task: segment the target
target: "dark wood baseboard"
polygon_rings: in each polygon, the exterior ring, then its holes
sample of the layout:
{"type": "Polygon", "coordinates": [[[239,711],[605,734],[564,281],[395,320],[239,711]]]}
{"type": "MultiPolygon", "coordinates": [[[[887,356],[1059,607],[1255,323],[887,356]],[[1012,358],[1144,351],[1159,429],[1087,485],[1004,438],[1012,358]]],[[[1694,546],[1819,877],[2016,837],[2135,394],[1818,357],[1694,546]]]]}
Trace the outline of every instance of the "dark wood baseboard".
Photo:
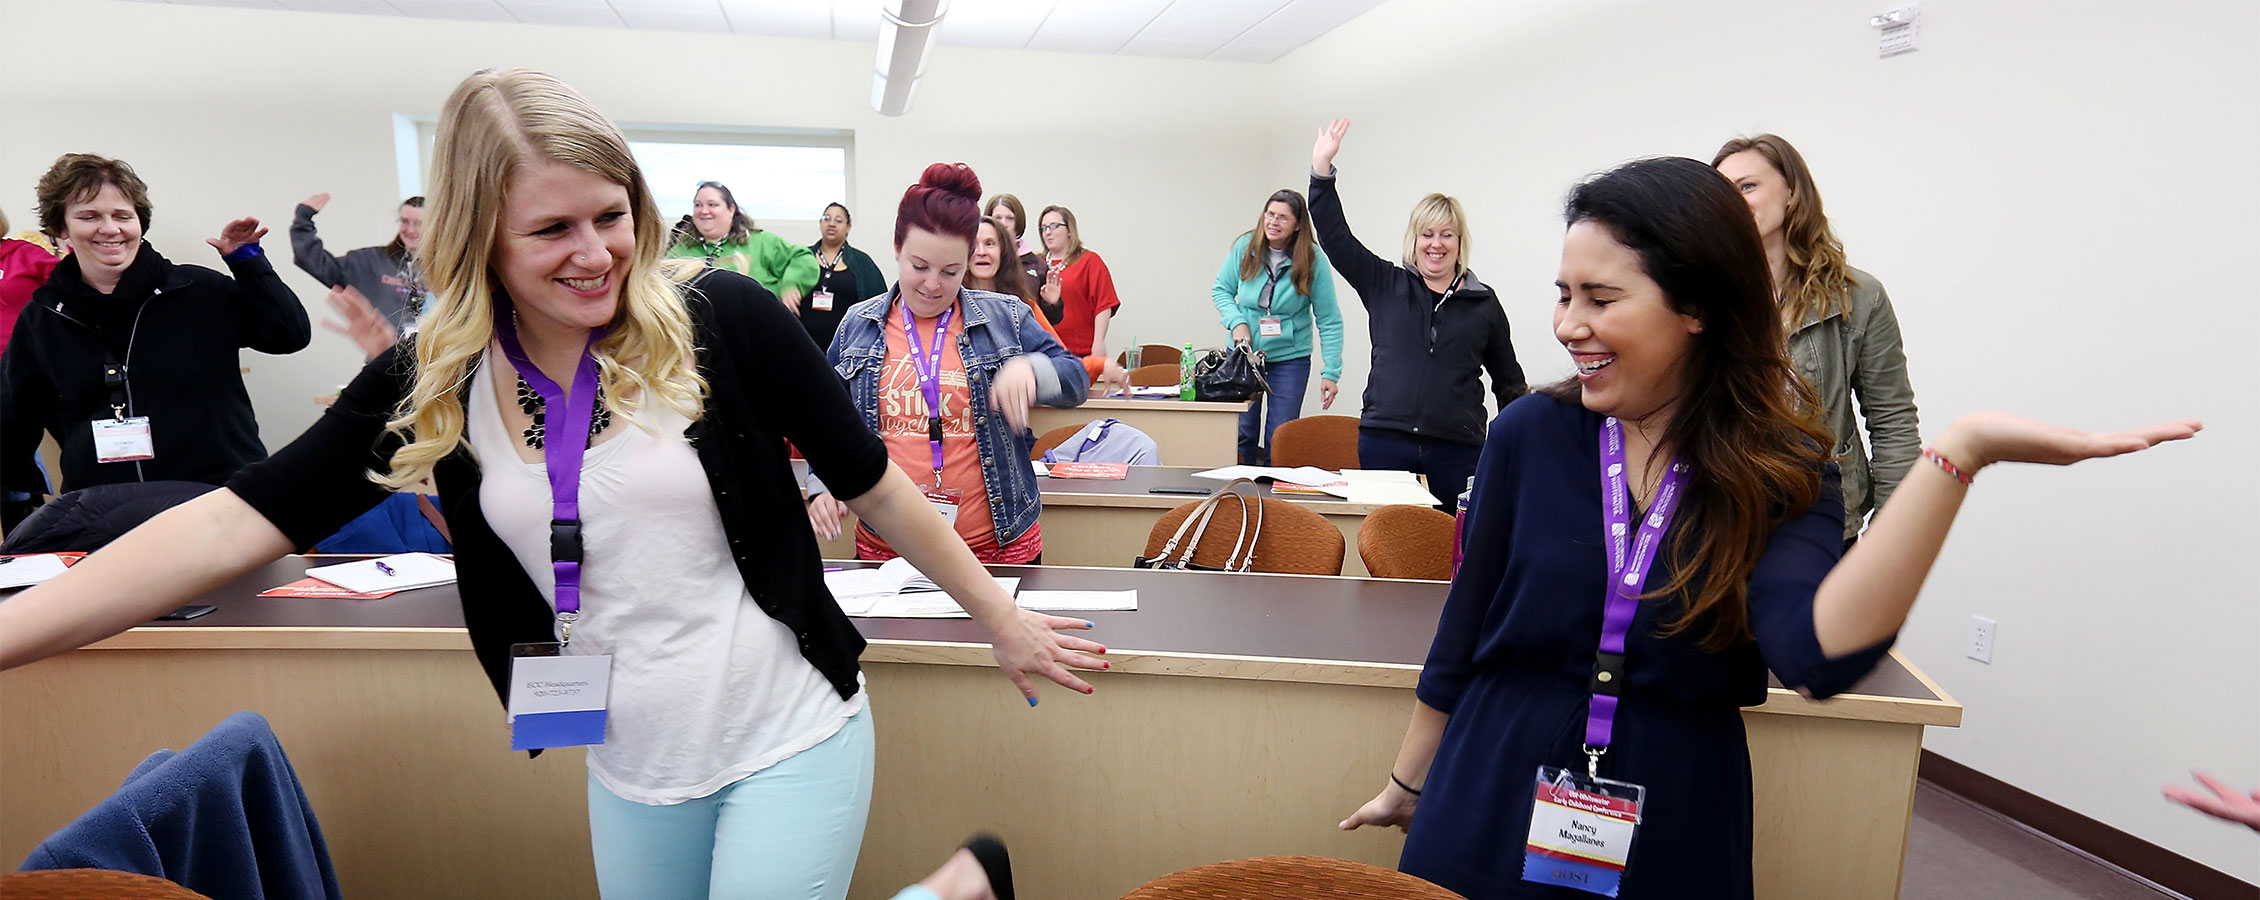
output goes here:
{"type": "Polygon", "coordinates": [[[1927,750],[1921,751],[1919,777],[2027,827],[2192,900],[2260,900],[2260,888],[1927,750]]]}

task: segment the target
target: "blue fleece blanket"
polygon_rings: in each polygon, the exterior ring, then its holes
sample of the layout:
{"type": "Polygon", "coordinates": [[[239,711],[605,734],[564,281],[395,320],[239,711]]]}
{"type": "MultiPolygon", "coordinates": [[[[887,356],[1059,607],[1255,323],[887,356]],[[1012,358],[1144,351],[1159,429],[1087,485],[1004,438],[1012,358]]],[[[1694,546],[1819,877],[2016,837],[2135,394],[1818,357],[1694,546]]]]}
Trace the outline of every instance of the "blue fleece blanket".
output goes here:
{"type": "Polygon", "coordinates": [[[217,900],[335,900],[340,893],[318,824],[291,766],[266,720],[254,712],[238,712],[182,751],[159,750],[137,767],[117,792],[37,846],[20,870],[91,868],[131,872],[165,878],[217,900]]]}

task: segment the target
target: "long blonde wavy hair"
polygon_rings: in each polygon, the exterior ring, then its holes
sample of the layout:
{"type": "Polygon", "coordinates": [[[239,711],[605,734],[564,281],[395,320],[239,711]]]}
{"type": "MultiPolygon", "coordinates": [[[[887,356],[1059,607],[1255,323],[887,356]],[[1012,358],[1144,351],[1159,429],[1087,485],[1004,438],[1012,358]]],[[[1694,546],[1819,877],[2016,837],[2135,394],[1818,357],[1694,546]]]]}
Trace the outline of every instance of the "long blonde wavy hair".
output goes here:
{"type": "Polygon", "coordinates": [[[682,284],[700,269],[695,260],[661,263],[668,242],[657,206],[622,132],[580,95],[557,78],[524,68],[476,71],[456,88],[445,104],[437,132],[426,232],[419,256],[435,302],[415,341],[415,384],[386,427],[406,440],[391,458],[388,472],[372,473],[373,480],[401,490],[423,479],[461,444],[465,425],[463,390],[495,334],[494,311],[501,284],[490,264],[510,185],[521,168],[544,161],[574,166],[623,186],[629,194],[636,250],[621,274],[621,300],[607,336],[594,347],[607,407],[631,422],[645,403],[656,402],[696,421],[702,414],[707,385],[695,368],[695,344],[682,284]]]}
{"type": "Polygon", "coordinates": [[[1848,307],[1852,281],[1843,245],[1830,228],[1815,181],[1804,159],[1794,146],[1778,135],[1768,133],[1750,137],[1739,137],[1724,143],[1711,161],[1714,169],[1730,155],[1755,149],[1785,180],[1790,192],[1783,224],[1788,269],[1777,300],[1786,328],[1794,330],[1809,316],[1825,317],[1848,307]]]}

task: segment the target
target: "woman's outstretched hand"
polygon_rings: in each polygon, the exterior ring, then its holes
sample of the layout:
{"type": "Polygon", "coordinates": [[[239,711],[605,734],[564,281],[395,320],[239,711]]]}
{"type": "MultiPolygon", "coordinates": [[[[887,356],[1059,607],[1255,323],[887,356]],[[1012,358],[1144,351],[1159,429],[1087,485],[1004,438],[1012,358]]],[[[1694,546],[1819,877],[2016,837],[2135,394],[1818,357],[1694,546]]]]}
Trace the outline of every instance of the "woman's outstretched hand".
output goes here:
{"type": "Polygon", "coordinates": [[[1081,693],[1090,694],[1094,689],[1069,669],[1104,670],[1111,664],[1089,654],[1105,654],[1106,648],[1097,642],[1059,632],[1067,630],[1084,630],[1092,627],[1088,620],[1066,618],[1022,610],[993,635],[992,650],[1000,668],[1028,700],[1031,706],[1036,705],[1038,695],[1033,677],[1041,677],[1081,693]]]}
{"type": "Polygon", "coordinates": [[[1933,448],[1969,475],[1992,463],[2009,462],[2067,465],[2089,459],[2110,457],[2143,450],[2164,442],[2191,438],[2204,428],[2196,419],[2174,420],[2119,432],[2094,433],[2040,422],[2007,413],[1983,412],[1968,414],[1954,422],[1933,448]]]}

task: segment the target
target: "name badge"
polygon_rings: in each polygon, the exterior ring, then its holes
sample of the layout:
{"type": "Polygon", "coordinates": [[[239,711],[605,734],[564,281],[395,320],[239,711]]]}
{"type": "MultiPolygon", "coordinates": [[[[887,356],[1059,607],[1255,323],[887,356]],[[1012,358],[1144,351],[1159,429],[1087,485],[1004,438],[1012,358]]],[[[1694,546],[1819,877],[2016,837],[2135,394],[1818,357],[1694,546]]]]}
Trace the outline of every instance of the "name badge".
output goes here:
{"type": "Polygon", "coordinates": [[[144,416],[107,420],[94,420],[91,424],[94,450],[99,463],[107,463],[146,460],[155,458],[149,418],[144,416]]]}
{"type": "Polygon", "coordinates": [[[1278,337],[1283,335],[1283,325],[1281,319],[1274,317],[1264,317],[1259,319],[1258,328],[1259,335],[1265,337],[1278,337]]]}
{"type": "Polygon", "coordinates": [[[930,486],[923,489],[924,496],[948,524],[954,527],[957,522],[962,493],[955,489],[930,486]]]}
{"type": "Polygon", "coordinates": [[[561,656],[562,645],[555,643],[513,644],[511,686],[507,705],[513,751],[558,747],[603,744],[605,735],[611,655],[561,656]]]}
{"type": "Polygon", "coordinates": [[[1534,807],[1526,843],[1523,880],[1574,889],[1616,898],[1640,820],[1645,788],[1630,783],[1580,777],[1562,768],[1540,767],[1537,774],[1534,807]]]}
{"type": "Polygon", "coordinates": [[[829,291],[817,291],[811,295],[811,304],[813,309],[819,311],[831,311],[834,307],[834,294],[829,291]]]}

